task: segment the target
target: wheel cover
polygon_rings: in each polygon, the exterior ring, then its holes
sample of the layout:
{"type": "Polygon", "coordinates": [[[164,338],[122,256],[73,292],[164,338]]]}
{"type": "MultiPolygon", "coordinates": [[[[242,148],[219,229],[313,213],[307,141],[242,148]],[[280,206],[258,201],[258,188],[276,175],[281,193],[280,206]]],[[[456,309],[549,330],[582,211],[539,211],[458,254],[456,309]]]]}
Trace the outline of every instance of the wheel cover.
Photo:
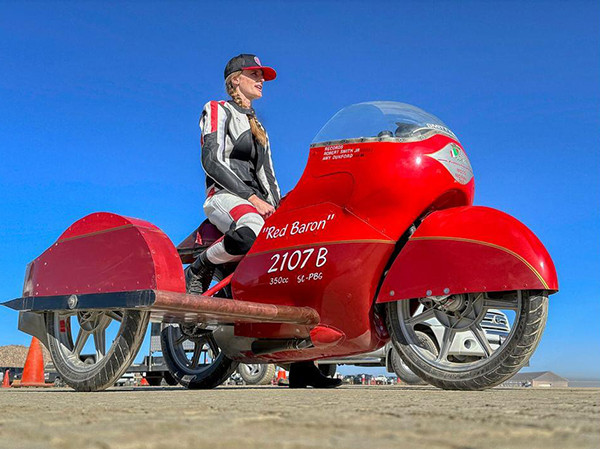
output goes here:
{"type": "Polygon", "coordinates": [[[482,367],[500,355],[513,338],[523,306],[522,291],[517,291],[511,300],[502,300],[490,298],[487,293],[479,293],[460,295],[460,300],[455,297],[433,298],[420,298],[416,300],[407,300],[399,301],[397,308],[397,316],[401,331],[407,343],[407,349],[422,361],[431,366],[445,371],[458,372],[466,372],[482,367]],[[489,309],[502,309],[515,311],[515,320],[506,339],[494,350],[491,346],[481,324],[489,309]],[[485,354],[479,360],[459,362],[449,360],[449,352],[458,332],[470,332],[485,354]],[[443,335],[439,343],[439,353],[435,354],[421,346],[414,327],[436,319],[443,328],[443,335]],[[414,301],[418,301],[418,307],[414,307],[414,301]]]}

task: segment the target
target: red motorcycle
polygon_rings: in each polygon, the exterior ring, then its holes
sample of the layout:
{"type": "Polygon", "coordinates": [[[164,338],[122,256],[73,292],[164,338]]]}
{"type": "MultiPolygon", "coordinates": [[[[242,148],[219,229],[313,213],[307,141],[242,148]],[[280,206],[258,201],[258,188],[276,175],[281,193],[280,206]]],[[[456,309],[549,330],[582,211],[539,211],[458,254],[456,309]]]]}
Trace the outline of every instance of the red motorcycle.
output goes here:
{"type": "Polygon", "coordinates": [[[226,381],[239,362],[286,364],[292,362],[346,356],[373,351],[391,340],[406,365],[426,382],[444,389],[479,390],[492,387],[511,377],[525,365],[539,343],[547,319],[548,296],[559,289],[554,265],[544,246],[527,227],[509,215],[487,207],[473,206],[474,182],[471,164],[456,136],[439,119],[415,107],[395,102],[370,102],[350,106],[337,113],[315,137],[302,178],[267,221],[250,252],[235,266],[222,266],[215,275],[214,284],[203,296],[186,294],[183,266],[220,237],[216,228],[206,221],[176,248],[160,229],[145,221],[107,213],[92,214],[74,223],[41,255],[28,265],[22,297],[3,304],[20,311],[19,329],[38,337],[48,348],[61,379],[76,390],[91,391],[111,387],[135,359],[150,320],[162,322],[162,353],[174,377],[188,388],[213,388],[226,381]],[[510,320],[510,333],[492,345],[481,325],[489,310],[501,310],[510,320]],[[444,336],[435,338],[431,326],[441,326],[444,336]]]}

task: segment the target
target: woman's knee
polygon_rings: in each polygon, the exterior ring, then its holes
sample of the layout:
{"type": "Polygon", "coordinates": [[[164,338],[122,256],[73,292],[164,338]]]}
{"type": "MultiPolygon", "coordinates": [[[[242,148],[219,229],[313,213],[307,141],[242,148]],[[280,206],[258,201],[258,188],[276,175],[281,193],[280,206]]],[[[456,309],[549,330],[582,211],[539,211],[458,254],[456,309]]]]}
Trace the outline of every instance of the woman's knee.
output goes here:
{"type": "Polygon", "coordinates": [[[244,255],[249,251],[256,239],[257,235],[250,227],[245,226],[241,226],[229,231],[225,234],[223,242],[226,252],[231,255],[244,255]]]}

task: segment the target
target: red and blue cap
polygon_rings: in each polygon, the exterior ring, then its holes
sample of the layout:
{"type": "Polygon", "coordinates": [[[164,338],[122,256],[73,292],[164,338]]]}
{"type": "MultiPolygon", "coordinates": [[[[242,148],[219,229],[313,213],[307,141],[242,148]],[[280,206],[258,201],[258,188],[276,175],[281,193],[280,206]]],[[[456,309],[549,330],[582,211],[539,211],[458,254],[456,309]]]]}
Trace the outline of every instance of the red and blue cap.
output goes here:
{"type": "Polygon", "coordinates": [[[251,54],[240,54],[232,59],[228,62],[224,71],[224,77],[226,80],[228,76],[235,72],[242,70],[257,70],[259,69],[263,71],[264,80],[269,81],[276,78],[276,72],[273,68],[262,65],[259,58],[255,55],[251,54]]]}

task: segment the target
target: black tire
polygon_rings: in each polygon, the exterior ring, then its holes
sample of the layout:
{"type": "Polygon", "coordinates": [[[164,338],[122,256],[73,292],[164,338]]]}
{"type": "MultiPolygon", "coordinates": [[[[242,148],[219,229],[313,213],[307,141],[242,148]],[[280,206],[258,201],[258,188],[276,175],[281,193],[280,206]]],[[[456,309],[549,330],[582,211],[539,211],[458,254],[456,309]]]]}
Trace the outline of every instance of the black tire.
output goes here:
{"type": "MultiPolygon", "coordinates": [[[[72,326],[61,326],[60,322],[71,318],[75,313],[67,316],[58,312],[47,312],[46,321],[48,344],[54,366],[63,382],[77,391],[99,391],[113,386],[129,367],[137,354],[144,338],[151,313],[143,311],[126,310],[118,313],[121,323],[115,338],[105,355],[97,361],[88,357],[87,362],[76,356],[75,346],[70,330],[72,326]]],[[[116,312],[99,312],[94,313],[110,315],[116,312]]]]}
{"type": "MultiPolygon", "coordinates": [[[[408,385],[426,385],[427,383],[412,371],[410,369],[402,359],[393,346],[392,346],[389,352],[390,364],[392,368],[397,375],[400,381],[408,385]]],[[[426,333],[419,331],[415,332],[425,347],[433,353],[437,353],[437,348],[433,340],[426,333]]]]}
{"type": "Polygon", "coordinates": [[[322,363],[324,364],[318,364],[318,367],[322,374],[328,377],[332,377],[335,375],[337,368],[337,364],[326,364],[322,363]]]}
{"type": "Polygon", "coordinates": [[[276,366],[272,364],[242,364],[237,367],[238,372],[247,385],[269,385],[273,381],[276,371],[276,366]]]}
{"type": "MultiPolygon", "coordinates": [[[[546,293],[518,291],[514,294],[519,307],[509,336],[493,354],[489,359],[473,362],[475,369],[444,369],[434,365],[419,354],[410,344],[410,334],[407,338],[400,322],[398,311],[404,301],[397,301],[388,303],[386,321],[395,348],[410,369],[425,381],[437,387],[448,390],[483,390],[500,384],[515,375],[527,362],[540,342],[547,318],[548,308],[548,298],[546,293]]],[[[494,302],[501,308],[499,300],[494,302]]]]}
{"type": "MultiPolygon", "coordinates": [[[[189,389],[210,389],[218,387],[228,379],[238,366],[238,363],[228,358],[221,351],[207,366],[201,367],[193,363],[186,363],[183,346],[183,342],[178,345],[175,343],[181,335],[175,330],[180,328],[172,325],[166,325],[161,332],[161,343],[163,356],[165,363],[174,379],[183,386],[189,389]]],[[[204,342],[200,343],[204,346],[204,342]]]]}
{"type": "MultiPolygon", "coordinates": [[[[195,330],[188,331],[186,327],[177,325],[165,324],[161,332],[161,344],[164,361],[174,379],[183,386],[189,389],[210,389],[215,388],[225,382],[238,367],[238,363],[230,359],[218,348],[211,332],[199,333],[195,330]],[[186,342],[194,347],[194,353],[199,346],[201,352],[206,353],[205,362],[211,352],[211,362],[200,365],[199,359],[195,361],[192,354],[192,361],[186,357],[189,350],[185,348],[186,342]]],[[[214,296],[222,296],[224,301],[231,296],[229,290],[225,288],[214,296]]],[[[220,282],[225,276],[218,268],[214,274],[213,281],[220,282]]],[[[205,330],[199,328],[201,332],[205,330]]]]}

